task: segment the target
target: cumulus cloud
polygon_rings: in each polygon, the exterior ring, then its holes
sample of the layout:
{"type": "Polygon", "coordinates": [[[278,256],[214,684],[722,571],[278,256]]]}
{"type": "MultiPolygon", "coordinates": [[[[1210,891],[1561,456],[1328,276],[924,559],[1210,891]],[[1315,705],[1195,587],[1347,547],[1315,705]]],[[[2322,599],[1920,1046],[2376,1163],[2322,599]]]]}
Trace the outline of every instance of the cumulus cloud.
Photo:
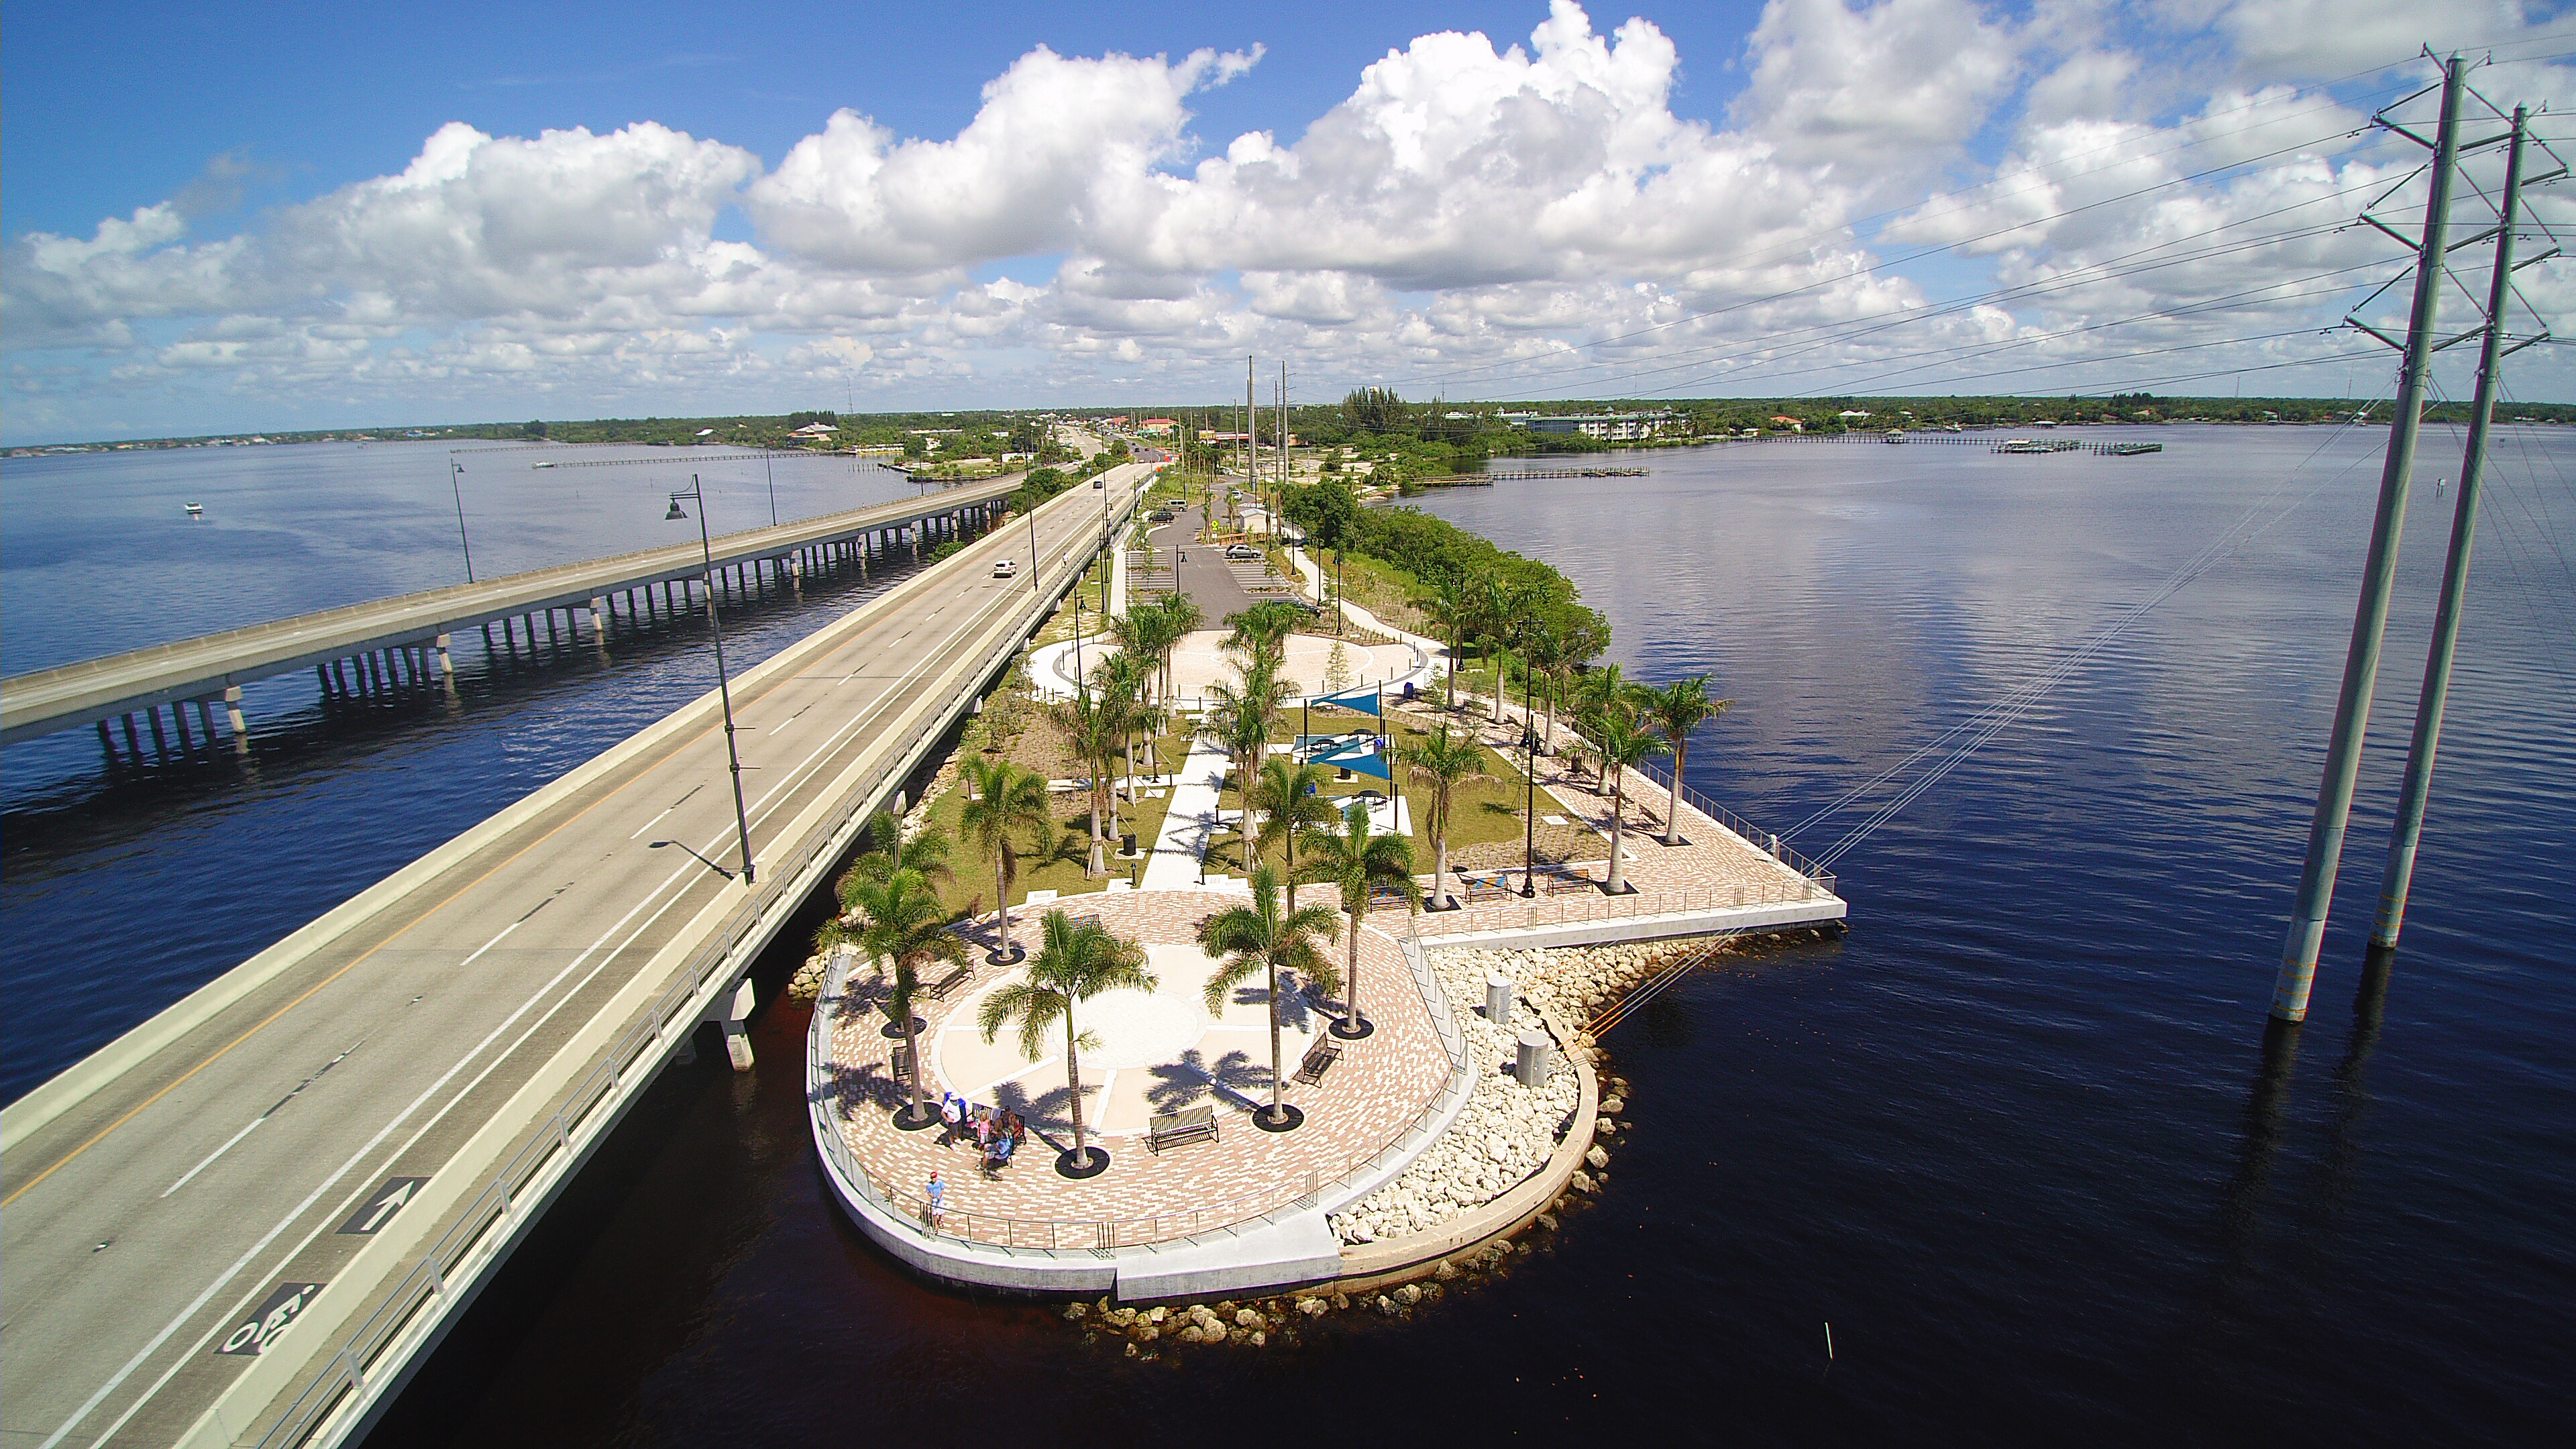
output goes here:
{"type": "MultiPolygon", "coordinates": [[[[651,123],[515,137],[442,126],[406,166],[208,236],[250,163],[219,156],[188,190],[77,235],[25,233],[0,250],[10,432],[135,416],[209,386],[249,400],[327,385],[399,415],[537,395],[585,412],[661,387],[668,406],[788,406],[818,381],[889,405],[1224,391],[1246,352],[1295,357],[1300,389],[1328,394],[1359,380],[1485,396],[1801,391],[2030,358],[2070,367],[2154,342],[2225,339],[2331,316],[2330,283],[2389,257],[2379,238],[2337,226],[2416,160],[2401,144],[2365,133],[2368,110],[2430,74],[2403,64],[2423,15],[2394,1],[2100,0],[1770,0],[1739,54],[1688,57],[1643,18],[1603,27],[1573,0],[1556,0],[1522,41],[1452,31],[1416,37],[1361,70],[1344,99],[1305,123],[1205,141],[1193,133],[1193,98],[1258,64],[1259,44],[1150,57],[1029,52],[984,87],[975,116],[952,137],[902,137],[853,103],[768,167],[744,148],[651,123]],[[1711,119],[1675,110],[1685,63],[1739,87],[1711,119]]],[[[2435,26],[2509,43],[2536,24],[2514,0],[2471,0],[2435,26]]],[[[2565,101],[2570,76],[2540,63],[2496,73],[2495,93],[2565,101]]],[[[2576,299],[2554,263],[2525,275],[2545,307],[2576,299]]]]}

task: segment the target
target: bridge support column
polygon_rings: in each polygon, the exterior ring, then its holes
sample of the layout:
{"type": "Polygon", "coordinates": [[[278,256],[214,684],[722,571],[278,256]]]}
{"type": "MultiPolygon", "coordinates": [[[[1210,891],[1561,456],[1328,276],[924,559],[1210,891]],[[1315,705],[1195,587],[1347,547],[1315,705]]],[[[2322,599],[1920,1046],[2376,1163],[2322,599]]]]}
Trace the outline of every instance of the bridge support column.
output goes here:
{"type": "Polygon", "coordinates": [[[747,977],[713,1004],[704,1019],[720,1025],[730,1063],[736,1072],[750,1072],[755,1066],[753,1051],[747,1035],[747,1019],[756,1002],[753,983],[747,977]]]}
{"type": "Polygon", "coordinates": [[[608,638],[606,619],[607,601],[604,597],[594,596],[589,601],[589,615],[595,643],[604,649],[608,638]]]}
{"type": "Polygon", "coordinates": [[[440,671],[446,680],[452,684],[456,672],[452,657],[451,636],[446,633],[440,633],[434,637],[434,646],[440,671]]]}
{"type": "Polygon", "coordinates": [[[128,712],[122,716],[122,729],[128,748],[128,760],[132,763],[140,764],[143,756],[139,741],[138,733],[132,713],[128,712]]]}
{"type": "Polygon", "coordinates": [[[168,742],[160,721],[159,707],[155,705],[146,710],[146,714],[157,755],[166,756],[169,751],[168,742]]]}
{"type": "Polygon", "coordinates": [[[243,692],[239,686],[227,686],[221,697],[225,704],[236,753],[247,753],[249,740],[245,717],[242,707],[243,692]]]}
{"type": "Polygon", "coordinates": [[[207,747],[211,751],[218,741],[219,733],[213,717],[211,700],[201,697],[196,702],[200,723],[206,739],[207,747]]]}
{"type": "Polygon", "coordinates": [[[119,762],[114,742],[106,721],[102,719],[96,722],[96,729],[102,744],[105,764],[112,770],[119,762]]]}

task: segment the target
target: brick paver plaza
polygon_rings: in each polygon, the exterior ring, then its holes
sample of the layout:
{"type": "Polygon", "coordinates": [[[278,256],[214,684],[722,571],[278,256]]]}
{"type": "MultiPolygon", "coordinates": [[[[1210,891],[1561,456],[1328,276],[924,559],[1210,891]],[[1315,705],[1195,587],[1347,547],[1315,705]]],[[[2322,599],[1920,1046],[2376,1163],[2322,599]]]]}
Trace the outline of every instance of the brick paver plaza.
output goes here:
{"type": "MultiPolygon", "coordinates": [[[[1452,1068],[1418,983],[1392,938],[1372,927],[1362,931],[1360,992],[1374,1034],[1349,1043],[1318,1085],[1289,1084],[1283,1097],[1306,1113],[1303,1127],[1279,1134],[1256,1129],[1246,1109],[1268,1101],[1270,1075],[1264,985],[1256,976],[1214,1017],[1198,1003],[1213,964],[1194,943],[1200,919],[1248,899],[1240,890],[1188,889],[1084,895],[1062,906],[1144,946],[1161,987],[1153,994],[1113,993],[1081,1007],[1076,1023],[1102,1041],[1084,1056],[1084,1112],[1113,1165],[1096,1178],[1069,1181],[1054,1170],[1056,1152],[1072,1144],[1060,1033],[1036,1062],[1022,1055],[1008,1026],[987,1046],[974,1022],[984,995],[1017,975],[1017,968],[980,967],[975,983],[919,1010],[932,1099],[946,1089],[1023,1114],[1033,1134],[1016,1161],[990,1174],[970,1136],[948,1145],[941,1130],[898,1131],[892,1115],[907,1098],[892,1075],[883,979],[861,962],[831,1032],[836,1117],[855,1159],[889,1200],[918,1216],[929,1173],[939,1170],[946,1186],[942,1231],[971,1239],[1029,1246],[1088,1246],[1158,1241],[1260,1214],[1343,1176],[1400,1139],[1446,1085],[1452,1068]],[[1217,1109],[1219,1137],[1152,1153],[1143,1134],[1147,1115],[1203,1105],[1217,1109]]],[[[1290,1074],[1326,1018],[1294,1002],[1283,1016],[1282,1064],[1290,1074]]]]}

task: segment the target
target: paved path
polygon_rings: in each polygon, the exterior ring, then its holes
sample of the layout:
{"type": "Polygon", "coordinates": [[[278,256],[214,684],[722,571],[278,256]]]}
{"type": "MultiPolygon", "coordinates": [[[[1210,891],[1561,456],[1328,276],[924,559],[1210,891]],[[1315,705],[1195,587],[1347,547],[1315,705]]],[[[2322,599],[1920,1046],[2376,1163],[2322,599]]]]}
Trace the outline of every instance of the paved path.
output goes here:
{"type": "MultiPolygon", "coordinates": [[[[295,1371],[291,1394],[387,1284],[545,1118],[721,932],[774,892],[847,795],[869,792],[911,740],[979,679],[960,673],[1016,636],[1017,620],[1040,603],[1032,578],[992,579],[992,561],[1028,550],[1026,526],[1016,521],[743,676],[733,690],[758,887],[742,883],[723,733],[711,695],[540,792],[244,967],[240,995],[200,1014],[183,1003],[92,1060],[123,1059],[115,1075],[69,1091],[82,1066],[10,1107],[0,1172],[0,1292],[9,1313],[0,1374],[0,1435],[13,1443],[173,1443],[254,1364],[295,1371]],[[225,1351],[260,1308],[291,1284],[324,1285],[264,1356],[225,1351]]],[[[1044,567],[1098,542],[1097,508],[1086,491],[1036,516],[1044,567]]],[[[252,1438],[279,1406],[260,1386],[252,1438]]]]}
{"type": "Polygon", "coordinates": [[[1229,766],[1226,753],[1204,742],[1196,740],[1176,775],[1162,827],[1141,882],[1147,891],[1183,888],[1199,883],[1200,861],[1218,821],[1221,783],[1229,766]]]}

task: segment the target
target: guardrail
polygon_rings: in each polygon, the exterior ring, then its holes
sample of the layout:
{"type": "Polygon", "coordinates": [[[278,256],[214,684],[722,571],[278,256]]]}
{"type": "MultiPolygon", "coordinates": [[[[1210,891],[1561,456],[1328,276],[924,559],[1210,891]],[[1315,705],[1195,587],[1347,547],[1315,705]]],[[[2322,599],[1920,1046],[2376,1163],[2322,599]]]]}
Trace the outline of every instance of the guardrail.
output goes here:
{"type": "MultiPolygon", "coordinates": [[[[468,1203],[459,1218],[357,1329],[257,1442],[261,1449],[284,1449],[304,1443],[350,1395],[365,1389],[378,1365],[426,1310],[447,1303],[458,1281],[469,1283],[493,1261],[522,1219],[524,1203],[542,1201],[605,1127],[600,1108],[613,1105],[640,1061],[636,1081],[648,1080],[679,1035],[694,1030],[705,1005],[744,963],[734,959],[747,942],[763,942],[806,898],[818,857],[838,858],[891,778],[909,771],[925,738],[934,739],[954,720],[953,710],[927,720],[912,742],[843,796],[838,808],[799,842],[790,866],[762,897],[739,908],[690,958],[679,977],[571,1090],[566,1101],[468,1203]]],[[[1035,617],[1041,623],[1061,593],[1079,578],[1091,555],[1078,549],[1078,537],[1054,590],[1039,590],[1035,617]]],[[[982,659],[969,681],[980,680],[1016,650],[1026,630],[1004,631],[1002,646],[982,659]]]]}
{"type": "MultiPolygon", "coordinates": [[[[934,1215],[926,1199],[859,1163],[835,1114],[839,1095],[829,1090],[809,1090],[809,1115],[827,1165],[853,1192],[926,1241],[945,1240],[1007,1250],[1093,1252],[1150,1248],[1262,1219],[1287,1207],[1321,1207],[1326,1200],[1363,1195],[1346,1189],[1353,1182],[1365,1183],[1392,1163],[1407,1161],[1454,1120],[1473,1084],[1463,1037],[1446,994],[1431,973],[1420,946],[1409,934],[1397,942],[1431,1015],[1433,1030],[1452,1066],[1447,1081],[1402,1132],[1369,1155],[1348,1157],[1330,1171],[1310,1167],[1300,1179],[1176,1212],[1108,1219],[1045,1219],[986,1214],[945,1207],[934,1215]]],[[[816,1065],[832,1060],[831,1028],[849,1002],[847,975],[855,956],[841,954],[832,961],[808,1031],[808,1079],[820,1075],[816,1065]]]]}

